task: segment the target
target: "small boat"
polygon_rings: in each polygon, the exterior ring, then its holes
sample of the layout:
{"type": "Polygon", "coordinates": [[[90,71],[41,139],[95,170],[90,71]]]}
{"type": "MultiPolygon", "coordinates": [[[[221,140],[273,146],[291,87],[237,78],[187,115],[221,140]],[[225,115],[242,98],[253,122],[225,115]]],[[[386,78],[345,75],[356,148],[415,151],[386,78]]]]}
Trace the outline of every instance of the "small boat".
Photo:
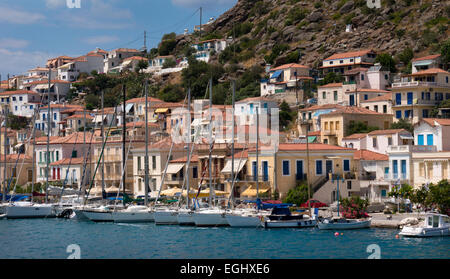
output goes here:
{"type": "Polygon", "coordinates": [[[119,208],[123,207],[121,206],[112,205],[108,205],[106,206],[102,206],[98,208],[83,209],[81,210],[84,216],[90,220],[90,221],[97,222],[112,222],[114,221],[112,213],[119,208]]]}
{"type": "Polygon", "coordinates": [[[159,208],[155,210],[154,215],[154,220],[156,225],[177,225],[178,223],[178,217],[177,219],[178,212],[176,209],[172,208],[159,208]]]}
{"type": "Polygon", "coordinates": [[[449,216],[441,214],[435,213],[428,213],[425,218],[425,222],[417,225],[410,225],[404,226],[399,234],[406,237],[423,237],[444,236],[450,236],[450,220],[449,216]]]}
{"type": "Polygon", "coordinates": [[[266,216],[270,215],[269,211],[257,211],[253,209],[254,210],[239,210],[231,212],[226,214],[226,218],[228,222],[231,227],[251,227],[255,228],[258,227],[262,227],[262,222],[266,216]]]}
{"type": "Polygon", "coordinates": [[[195,211],[185,208],[179,208],[177,218],[179,226],[180,225],[189,226],[195,226],[194,215],[194,213],[195,211]]]}
{"type": "Polygon", "coordinates": [[[226,216],[225,211],[218,208],[209,208],[205,209],[196,211],[193,215],[194,221],[196,226],[201,227],[212,227],[225,226],[229,226],[229,224],[226,218],[226,216]]]}
{"type": "Polygon", "coordinates": [[[1,214],[0,217],[0,221],[2,219],[6,219],[6,214],[1,214]]]}
{"type": "Polygon", "coordinates": [[[37,218],[50,218],[55,217],[54,206],[50,204],[35,204],[31,202],[15,202],[6,206],[6,218],[11,219],[37,218]]]}
{"type": "Polygon", "coordinates": [[[263,224],[265,228],[300,228],[315,227],[317,224],[317,219],[312,219],[309,215],[299,214],[292,214],[288,207],[274,207],[271,212],[271,214],[265,217],[263,224]]]}
{"type": "Polygon", "coordinates": [[[339,230],[358,229],[369,228],[371,224],[371,218],[367,219],[355,219],[337,218],[333,218],[331,219],[325,219],[318,223],[318,228],[321,230],[339,230]]]}
{"type": "Polygon", "coordinates": [[[132,223],[149,222],[153,222],[154,220],[154,212],[146,206],[129,206],[128,208],[123,210],[112,212],[113,221],[116,223],[132,223]]]}

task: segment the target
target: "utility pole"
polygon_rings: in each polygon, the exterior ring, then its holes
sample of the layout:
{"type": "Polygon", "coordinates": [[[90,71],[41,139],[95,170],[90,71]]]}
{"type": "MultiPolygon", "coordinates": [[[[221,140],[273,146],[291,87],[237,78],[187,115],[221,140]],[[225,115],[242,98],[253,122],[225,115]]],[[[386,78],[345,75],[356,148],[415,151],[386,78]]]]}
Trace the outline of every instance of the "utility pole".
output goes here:
{"type": "Polygon", "coordinates": [[[147,34],[145,30],[144,31],[144,48],[143,49],[146,53],[147,51],[147,46],[146,48],[147,42],[147,34]]]}

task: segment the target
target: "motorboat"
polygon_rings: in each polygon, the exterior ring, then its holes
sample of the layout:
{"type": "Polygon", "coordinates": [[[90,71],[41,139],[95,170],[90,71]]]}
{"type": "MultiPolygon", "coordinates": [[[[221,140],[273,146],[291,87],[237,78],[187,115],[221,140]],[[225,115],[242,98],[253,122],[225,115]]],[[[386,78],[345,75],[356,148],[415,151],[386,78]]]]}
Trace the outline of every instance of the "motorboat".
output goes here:
{"type": "Polygon", "coordinates": [[[154,212],[149,208],[147,206],[133,205],[134,206],[130,206],[123,210],[117,211],[112,212],[113,221],[116,223],[130,223],[149,222],[153,222],[154,220],[154,212]]]}
{"type": "Polygon", "coordinates": [[[274,207],[269,215],[264,217],[263,226],[266,228],[300,228],[315,227],[317,224],[317,218],[312,218],[306,214],[292,214],[288,207],[274,207]]]}
{"type": "Polygon", "coordinates": [[[178,223],[178,210],[174,208],[164,207],[160,207],[154,210],[154,220],[156,225],[177,225],[178,223]]]}
{"type": "Polygon", "coordinates": [[[258,212],[256,209],[242,209],[240,210],[235,210],[231,212],[226,214],[226,218],[228,222],[231,227],[261,227],[263,222],[264,218],[270,214],[270,211],[263,210],[258,212]]]}
{"type": "Polygon", "coordinates": [[[444,236],[450,236],[450,219],[448,215],[446,215],[435,213],[427,213],[426,216],[425,221],[416,225],[408,225],[403,227],[399,235],[407,237],[423,237],[444,236]]]}
{"type": "Polygon", "coordinates": [[[371,222],[371,218],[365,219],[356,219],[336,218],[332,218],[328,219],[325,219],[319,222],[317,227],[321,230],[340,230],[359,229],[370,228],[371,222]]]}
{"type": "Polygon", "coordinates": [[[114,221],[112,213],[116,210],[120,209],[123,207],[120,205],[107,205],[105,206],[101,206],[97,208],[88,208],[82,209],[83,215],[91,221],[96,222],[112,222],[114,221]]]}
{"type": "Polygon", "coordinates": [[[178,224],[181,225],[189,226],[193,226],[195,225],[194,216],[194,212],[196,212],[192,210],[187,208],[180,208],[178,211],[177,220],[178,218],[178,224]]]}
{"type": "Polygon", "coordinates": [[[225,226],[229,226],[229,224],[226,217],[226,213],[224,210],[217,208],[205,208],[207,209],[199,210],[195,211],[193,215],[194,221],[196,226],[201,227],[212,227],[225,226]]]}
{"type": "Polygon", "coordinates": [[[20,202],[16,202],[9,204],[5,206],[5,210],[6,218],[11,219],[36,218],[50,218],[55,217],[54,205],[50,204],[36,204],[31,202],[24,201],[20,202]]]}

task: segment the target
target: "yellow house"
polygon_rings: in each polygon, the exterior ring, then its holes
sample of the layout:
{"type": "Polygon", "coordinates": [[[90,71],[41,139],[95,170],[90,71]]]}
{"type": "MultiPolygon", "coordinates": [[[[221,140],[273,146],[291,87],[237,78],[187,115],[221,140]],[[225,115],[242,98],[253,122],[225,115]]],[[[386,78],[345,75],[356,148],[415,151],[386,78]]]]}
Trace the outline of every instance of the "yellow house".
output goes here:
{"type": "MultiPolygon", "coordinates": [[[[259,149],[258,170],[258,179],[260,182],[260,188],[264,192],[267,186],[270,190],[270,194],[278,193],[281,199],[287,196],[288,191],[303,182],[308,182],[311,188],[311,193],[312,197],[317,198],[324,202],[328,203],[332,201],[331,197],[335,188],[330,180],[330,174],[345,176],[347,180],[353,180],[355,170],[353,156],[355,150],[348,148],[317,143],[311,144],[301,144],[285,143],[278,146],[277,151],[270,147],[263,147],[259,149]]],[[[247,172],[247,180],[256,180],[256,148],[248,150],[248,158],[246,166],[247,172]]],[[[344,191],[346,195],[359,192],[359,184],[353,183],[355,188],[344,191]]],[[[252,187],[251,183],[248,187],[252,187]]]]}
{"type": "Polygon", "coordinates": [[[348,129],[350,124],[354,123],[361,122],[369,126],[377,127],[382,130],[389,129],[393,121],[393,116],[389,114],[378,113],[369,109],[356,107],[345,107],[332,112],[321,115],[320,119],[321,125],[321,134],[322,144],[341,145],[343,136],[344,137],[349,135],[348,129]]]}

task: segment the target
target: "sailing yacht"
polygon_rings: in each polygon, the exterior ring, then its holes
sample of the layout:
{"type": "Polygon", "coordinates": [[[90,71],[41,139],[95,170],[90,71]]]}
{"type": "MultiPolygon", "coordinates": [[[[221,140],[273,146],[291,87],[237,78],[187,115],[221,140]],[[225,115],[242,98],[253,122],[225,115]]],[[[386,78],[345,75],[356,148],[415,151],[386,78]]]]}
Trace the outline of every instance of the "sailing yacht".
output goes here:
{"type": "Polygon", "coordinates": [[[32,202],[20,201],[22,202],[16,202],[9,204],[6,208],[6,218],[9,219],[35,218],[49,218],[56,217],[53,204],[36,204],[32,202]]]}

